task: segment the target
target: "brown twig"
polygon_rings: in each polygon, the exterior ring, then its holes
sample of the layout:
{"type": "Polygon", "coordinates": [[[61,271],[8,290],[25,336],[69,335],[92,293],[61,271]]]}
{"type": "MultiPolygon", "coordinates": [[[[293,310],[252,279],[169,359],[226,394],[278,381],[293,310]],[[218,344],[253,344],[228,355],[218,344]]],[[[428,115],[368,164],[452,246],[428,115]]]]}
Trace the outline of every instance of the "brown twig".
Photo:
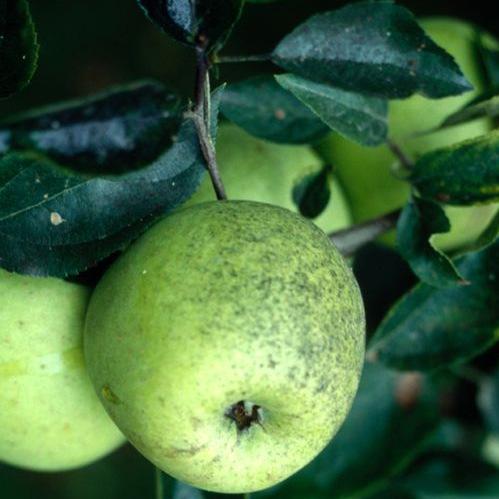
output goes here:
{"type": "Polygon", "coordinates": [[[366,244],[376,239],[381,235],[396,227],[397,221],[400,215],[401,210],[396,210],[381,217],[373,219],[355,226],[332,233],[329,237],[332,242],[345,257],[353,255],[359,249],[366,244]]]}
{"type": "Polygon", "coordinates": [[[386,143],[390,150],[395,155],[402,165],[406,170],[410,171],[414,168],[414,163],[410,157],[405,153],[399,144],[392,139],[387,139],[386,143]]]}
{"type": "Polygon", "coordinates": [[[227,198],[222,179],[220,175],[217,163],[216,154],[211,135],[211,99],[209,69],[209,63],[204,46],[199,46],[196,50],[197,69],[196,76],[196,87],[195,89],[196,101],[194,110],[191,116],[194,122],[197,132],[201,149],[207,164],[207,168],[218,200],[226,200],[227,198]]]}

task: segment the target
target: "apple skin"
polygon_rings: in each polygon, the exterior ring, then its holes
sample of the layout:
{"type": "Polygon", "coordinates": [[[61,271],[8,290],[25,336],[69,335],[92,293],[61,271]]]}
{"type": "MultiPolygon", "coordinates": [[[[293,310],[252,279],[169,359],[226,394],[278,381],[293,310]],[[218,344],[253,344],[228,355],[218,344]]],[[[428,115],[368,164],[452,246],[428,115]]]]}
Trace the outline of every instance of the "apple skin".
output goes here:
{"type": "Polygon", "coordinates": [[[94,391],[83,362],[83,335],[84,317],[91,291],[82,286],[51,278],[41,278],[12,274],[0,269],[0,294],[2,301],[0,312],[0,460],[9,464],[36,471],[61,471],[85,465],[107,454],[126,440],[107,415],[94,391]]]}
{"type": "MultiPolygon", "coordinates": [[[[389,125],[390,135],[413,159],[430,150],[449,145],[487,133],[491,128],[491,122],[485,118],[416,138],[406,138],[414,133],[427,130],[437,126],[450,114],[457,110],[483,90],[483,83],[480,79],[480,69],[473,47],[475,28],[471,25],[451,18],[429,18],[421,21],[422,27],[436,42],[454,56],[465,75],[475,87],[474,91],[458,96],[435,100],[428,99],[418,95],[402,101],[390,102],[389,125]]],[[[325,160],[334,166],[349,201],[354,221],[358,223],[387,213],[404,205],[410,193],[409,183],[397,178],[390,170],[397,160],[386,146],[371,148],[361,146],[336,134],[332,134],[318,145],[318,150],[325,160]]],[[[445,211],[452,225],[451,232],[433,236],[433,241],[438,248],[445,250],[456,249],[476,239],[491,220],[498,208],[496,204],[470,207],[445,206],[445,211]]],[[[393,232],[382,240],[392,245],[395,240],[393,232]]]]}
{"type": "MultiPolygon", "coordinates": [[[[293,187],[308,175],[320,173],[324,163],[310,146],[276,144],[253,137],[237,126],[225,123],[220,126],[217,139],[217,156],[219,168],[229,200],[248,200],[272,204],[297,212],[299,211],[292,197],[293,187]]],[[[325,210],[312,221],[327,233],[342,229],[351,225],[352,219],[349,207],[338,181],[330,176],[331,198],[325,210]]],[[[210,178],[206,175],[199,189],[186,205],[191,205],[216,199],[210,178]]]]}
{"type": "Polygon", "coordinates": [[[246,201],[208,202],[185,208],[159,222],[134,243],[103,277],[92,297],[87,317],[84,344],[89,373],[107,411],[135,447],[162,470],[180,480],[202,489],[228,493],[243,493],[270,487],[303,467],[323,449],[341,425],[355,395],[364,358],[365,324],[362,301],[356,281],[341,255],[321,230],[305,218],[279,207],[246,201]],[[226,414],[239,401],[260,405],[262,422],[240,431],[226,414]]]}

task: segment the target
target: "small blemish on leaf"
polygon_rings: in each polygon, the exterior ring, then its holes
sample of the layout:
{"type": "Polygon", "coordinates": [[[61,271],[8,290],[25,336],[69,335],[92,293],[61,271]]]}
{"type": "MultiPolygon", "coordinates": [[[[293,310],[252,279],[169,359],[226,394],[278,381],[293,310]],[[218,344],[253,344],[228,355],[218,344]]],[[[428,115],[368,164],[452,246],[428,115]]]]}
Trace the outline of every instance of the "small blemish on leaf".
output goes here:
{"type": "Polygon", "coordinates": [[[423,381],[422,375],[419,373],[407,373],[400,377],[395,389],[395,398],[398,405],[405,410],[409,410],[416,406],[419,400],[421,394],[423,381]]]}
{"type": "Polygon", "coordinates": [[[52,212],[50,215],[50,221],[52,225],[57,226],[61,224],[65,221],[60,214],[56,212],[52,212]]]}
{"type": "Polygon", "coordinates": [[[286,118],[286,114],[284,110],[280,108],[279,108],[275,110],[274,115],[278,120],[283,120],[286,118]]]}

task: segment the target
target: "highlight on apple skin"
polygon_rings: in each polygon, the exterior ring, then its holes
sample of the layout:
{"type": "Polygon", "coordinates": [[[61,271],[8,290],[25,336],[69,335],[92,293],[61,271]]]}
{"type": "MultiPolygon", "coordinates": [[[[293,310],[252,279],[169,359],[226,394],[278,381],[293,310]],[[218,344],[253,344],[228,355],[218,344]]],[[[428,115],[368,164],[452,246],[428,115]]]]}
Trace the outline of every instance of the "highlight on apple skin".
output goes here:
{"type": "Polygon", "coordinates": [[[136,448],[161,469],[176,478],[201,489],[230,493],[243,493],[267,488],[287,478],[311,461],[328,443],[345,419],[357,389],[364,358],[365,322],[363,305],[358,286],[347,263],[321,230],[304,218],[280,207],[245,201],[207,202],[182,209],[156,224],[126,251],[104,276],[91,299],[85,329],[85,355],[93,384],[111,417],[136,448]]]}

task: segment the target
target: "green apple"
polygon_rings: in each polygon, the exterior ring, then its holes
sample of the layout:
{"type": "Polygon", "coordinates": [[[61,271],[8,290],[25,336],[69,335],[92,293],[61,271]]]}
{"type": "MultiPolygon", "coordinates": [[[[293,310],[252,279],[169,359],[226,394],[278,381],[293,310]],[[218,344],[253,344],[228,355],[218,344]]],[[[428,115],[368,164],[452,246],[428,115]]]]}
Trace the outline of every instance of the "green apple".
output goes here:
{"type": "MultiPolygon", "coordinates": [[[[299,211],[293,200],[293,190],[305,177],[319,173],[323,167],[323,163],[316,153],[309,146],[279,145],[252,137],[240,128],[231,124],[220,125],[217,141],[217,155],[220,171],[229,199],[257,201],[277,205],[293,211],[299,211]]],[[[352,221],[349,207],[338,181],[330,176],[329,183],[331,194],[330,200],[324,211],[312,221],[327,233],[347,227],[352,221]]],[[[207,174],[198,191],[189,201],[189,205],[215,199],[214,189],[207,174]]]]}
{"type": "Polygon", "coordinates": [[[60,471],[85,465],[105,455],[124,442],[124,437],[107,415],[95,394],[84,365],[82,348],[84,317],[90,293],[87,288],[60,280],[17,275],[0,270],[0,294],[2,301],[0,312],[0,461],[32,470],[45,471],[60,471]]]}
{"type": "Polygon", "coordinates": [[[91,299],[85,330],[85,353],[90,375],[108,413],[136,448],[166,473],[197,487],[213,491],[241,493],[270,487],[300,469],[322,450],[341,425],[349,409],[358,384],[364,353],[364,313],[359,289],[349,267],[325,234],[306,218],[279,207],[247,201],[207,202],[180,210],[152,227],[106,272],[91,299]]]}
{"type": "MultiPolygon", "coordinates": [[[[476,27],[458,20],[446,18],[430,18],[422,21],[421,25],[436,42],[454,56],[466,76],[475,87],[474,92],[454,97],[436,100],[415,96],[403,101],[393,101],[390,106],[389,123],[390,135],[408,153],[415,158],[428,151],[487,133],[491,128],[490,120],[482,119],[415,138],[414,134],[437,126],[450,114],[458,109],[484,89],[480,76],[481,69],[475,53],[474,41],[476,36],[476,27]]],[[[325,160],[333,165],[341,181],[350,204],[354,220],[358,223],[378,216],[403,206],[407,200],[410,192],[409,184],[393,174],[392,169],[397,160],[386,146],[374,148],[362,147],[334,133],[320,144],[318,149],[325,160]]],[[[434,236],[434,243],[442,249],[454,249],[474,240],[487,225],[497,210],[497,205],[469,207],[445,207],[452,226],[450,233],[434,236]]],[[[394,237],[385,240],[393,242],[394,237]]]]}

